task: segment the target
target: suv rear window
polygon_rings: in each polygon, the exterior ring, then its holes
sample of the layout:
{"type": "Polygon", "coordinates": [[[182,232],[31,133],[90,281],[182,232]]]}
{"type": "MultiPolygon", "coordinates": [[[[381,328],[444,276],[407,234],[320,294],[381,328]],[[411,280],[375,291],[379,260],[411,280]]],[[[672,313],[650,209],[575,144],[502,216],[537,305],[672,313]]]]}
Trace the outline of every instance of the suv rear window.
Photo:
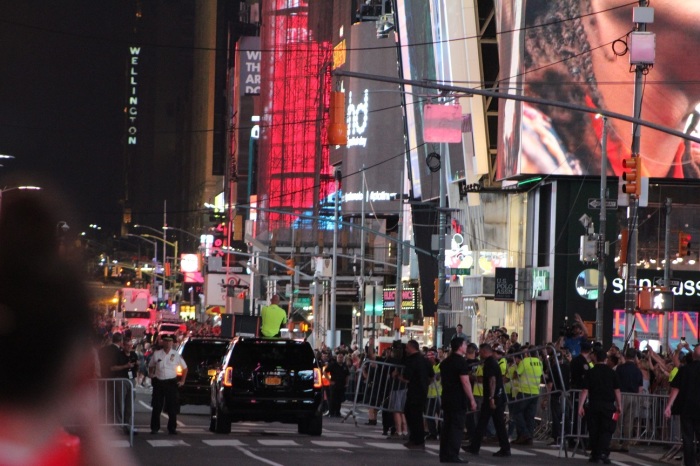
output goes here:
{"type": "Polygon", "coordinates": [[[263,367],[282,367],[292,370],[311,370],[314,366],[314,356],[308,345],[282,343],[278,344],[273,342],[238,342],[234,348],[231,359],[231,365],[242,370],[246,369],[250,370],[259,365],[263,367]]]}
{"type": "Polygon", "coordinates": [[[193,363],[197,365],[215,366],[220,365],[228,347],[228,341],[206,340],[189,340],[183,349],[182,356],[189,365],[193,363]]]}

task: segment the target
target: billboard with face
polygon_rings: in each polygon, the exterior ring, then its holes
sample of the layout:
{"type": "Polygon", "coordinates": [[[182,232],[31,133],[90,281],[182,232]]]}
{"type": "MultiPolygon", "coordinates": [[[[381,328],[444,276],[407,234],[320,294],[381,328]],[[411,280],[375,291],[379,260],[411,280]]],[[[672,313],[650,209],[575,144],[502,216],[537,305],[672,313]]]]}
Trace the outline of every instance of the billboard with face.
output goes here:
{"type": "MultiPolygon", "coordinates": [[[[631,116],[635,92],[635,72],[629,61],[630,33],[634,28],[633,9],[639,3],[622,0],[562,0],[555,2],[547,0],[498,0],[499,55],[501,78],[499,85],[501,91],[608,110],[631,116]]],[[[567,110],[551,105],[537,105],[500,98],[497,178],[502,179],[524,175],[600,175],[602,122],[594,114],[567,110]]],[[[647,30],[656,33],[656,60],[644,76],[640,117],[651,122],[696,136],[700,98],[700,83],[696,66],[688,66],[686,53],[700,45],[700,29],[696,27],[700,14],[700,5],[690,1],[681,8],[671,0],[654,1],[654,22],[647,25],[647,30]]],[[[663,132],[642,127],[640,153],[644,161],[643,175],[658,178],[697,178],[700,174],[700,147],[663,132]]],[[[632,144],[632,125],[626,122],[610,119],[608,135],[608,174],[619,176],[623,171],[622,160],[629,157],[632,144]]]]}

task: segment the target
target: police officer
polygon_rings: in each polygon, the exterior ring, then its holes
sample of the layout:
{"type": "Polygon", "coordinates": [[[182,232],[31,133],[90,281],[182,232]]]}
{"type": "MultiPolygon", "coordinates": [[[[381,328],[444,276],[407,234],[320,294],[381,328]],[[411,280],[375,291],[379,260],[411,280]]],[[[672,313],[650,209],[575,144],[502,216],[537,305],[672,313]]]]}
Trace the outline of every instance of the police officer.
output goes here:
{"type": "Polygon", "coordinates": [[[149,374],[152,379],[153,391],[151,423],[151,434],[157,434],[160,429],[160,415],[163,409],[164,403],[167,403],[168,419],[167,427],[169,434],[174,435],[178,433],[176,429],[178,402],[178,386],[183,386],[187,373],[187,366],[185,361],[173,348],[173,335],[165,335],[161,337],[163,348],[154,352],[149,363],[149,374]],[[179,381],[177,377],[177,366],[182,366],[182,375],[179,381]]]}
{"type": "Polygon", "coordinates": [[[597,463],[600,459],[604,464],[610,464],[609,453],[610,443],[617,424],[617,420],[622,413],[622,407],[619,377],[615,371],[606,364],[607,356],[605,350],[599,349],[593,352],[594,367],[587,371],[583,383],[583,387],[579,401],[578,414],[586,419],[589,431],[589,439],[591,451],[589,462],[597,463]],[[587,399],[590,402],[586,405],[587,399]]]}

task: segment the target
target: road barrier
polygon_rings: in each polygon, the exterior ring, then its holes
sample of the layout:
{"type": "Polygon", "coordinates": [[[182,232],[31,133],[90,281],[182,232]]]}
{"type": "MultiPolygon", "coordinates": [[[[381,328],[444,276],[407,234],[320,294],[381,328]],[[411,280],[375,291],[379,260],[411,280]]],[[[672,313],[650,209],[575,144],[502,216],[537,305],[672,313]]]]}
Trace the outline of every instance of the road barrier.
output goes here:
{"type": "MultiPolygon", "coordinates": [[[[617,428],[612,439],[612,445],[620,442],[631,445],[640,444],[677,445],[681,443],[679,415],[668,419],[663,415],[668,402],[668,395],[659,395],[644,393],[622,393],[622,412],[617,423],[617,428]]],[[[567,406],[562,419],[562,424],[566,426],[564,438],[559,447],[568,457],[568,450],[572,447],[572,457],[578,451],[582,450],[585,441],[588,437],[585,415],[582,419],[577,414],[581,390],[569,390],[562,400],[567,406]]]]}
{"type": "Polygon", "coordinates": [[[100,414],[100,426],[113,427],[120,428],[129,434],[129,444],[133,447],[134,423],[134,386],[131,380],[127,378],[115,378],[113,379],[97,379],[94,381],[95,387],[99,395],[101,411],[100,414]]]}
{"type": "MultiPolygon", "coordinates": [[[[540,384],[539,394],[525,397],[519,396],[513,398],[512,393],[506,393],[508,407],[506,414],[510,416],[519,410],[519,403],[537,398],[535,438],[542,440],[558,436],[560,453],[568,457],[570,450],[573,456],[588,437],[585,421],[577,415],[579,397],[581,390],[548,389],[544,384],[540,384]],[[555,426],[554,421],[562,428],[555,426]]],[[[668,401],[668,395],[655,395],[643,393],[622,393],[623,411],[618,422],[618,428],[613,437],[613,442],[639,443],[677,446],[680,442],[680,426],[678,415],[666,420],[663,413],[668,401]]],[[[392,402],[397,393],[406,389],[406,384],[398,380],[393,374],[402,372],[405,366],[365,358],[349,391],[354,394],[353,406],[342,421],[352,416],[357,425],[356,415],[359,407],[380,410],[393,409],[392,402]]],[[[550,374],[549,379],[553,383],[551,388],[566,387],[557,357],[544,357],[544,372],[550,374]]],[[[429,420],[442,421],[440,395],[427,401],[424,417],[429,420]]],[[[556,354],[557,350],[550,345],[507,355],[506,360],[509,364],[529,354],[556,354]]]]}

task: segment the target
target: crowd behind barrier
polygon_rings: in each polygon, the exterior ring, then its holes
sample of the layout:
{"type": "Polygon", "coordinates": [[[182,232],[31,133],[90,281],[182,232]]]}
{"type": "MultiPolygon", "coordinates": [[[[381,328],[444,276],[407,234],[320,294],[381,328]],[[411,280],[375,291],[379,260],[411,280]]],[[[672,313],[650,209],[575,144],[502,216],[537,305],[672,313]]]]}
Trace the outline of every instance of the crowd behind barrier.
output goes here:
{"type": "MultiPolygon", "coordinates": [[[[551,345],[546,345],[502,356],[506,363],[504,373],[508,373],[508,368],[529,355],[535,355],[542,363],[545,383],[538,383],[538,394],[524,397],[511,385],[507,391],[507,406],[506,415],[510,422],[520,403],[527,399],[535,398],[537,402],[535,416],[536,428],[534,437],[539,440],[555,439],[550,445],[557,446],[564,455],[575,454],[578,446],[582,447],[588,436],[585,420],[575,415],[581,390],[569,388],[558,357],[559,349],[551,345]],[[557,422],[560,427],[559,436],[555,426],[557,422]]],[[[618,428],[613,437],[613,443],[639,444],[678,445],[681,441],[678,415],[668,419],[663,416],[668,400],[668,394],[653,394],[645,393],[622,393],[624,409],[618,421],[618,428]]],[[[382,361],[365,359],[348,386],[347,399],[353,402],[352,407],[345,417],[354,416],[360,407],[379,411],[391,409],[392,395],[407,387],[391,374],[395,371],[402,372],[404,365],[382,361]]],[[[443,420],[439,392],[428,398],[423,419],[439,422],[443,420]]],[[[474,368],[475,373],[482,362],[478,362],[474,368]]]]}

